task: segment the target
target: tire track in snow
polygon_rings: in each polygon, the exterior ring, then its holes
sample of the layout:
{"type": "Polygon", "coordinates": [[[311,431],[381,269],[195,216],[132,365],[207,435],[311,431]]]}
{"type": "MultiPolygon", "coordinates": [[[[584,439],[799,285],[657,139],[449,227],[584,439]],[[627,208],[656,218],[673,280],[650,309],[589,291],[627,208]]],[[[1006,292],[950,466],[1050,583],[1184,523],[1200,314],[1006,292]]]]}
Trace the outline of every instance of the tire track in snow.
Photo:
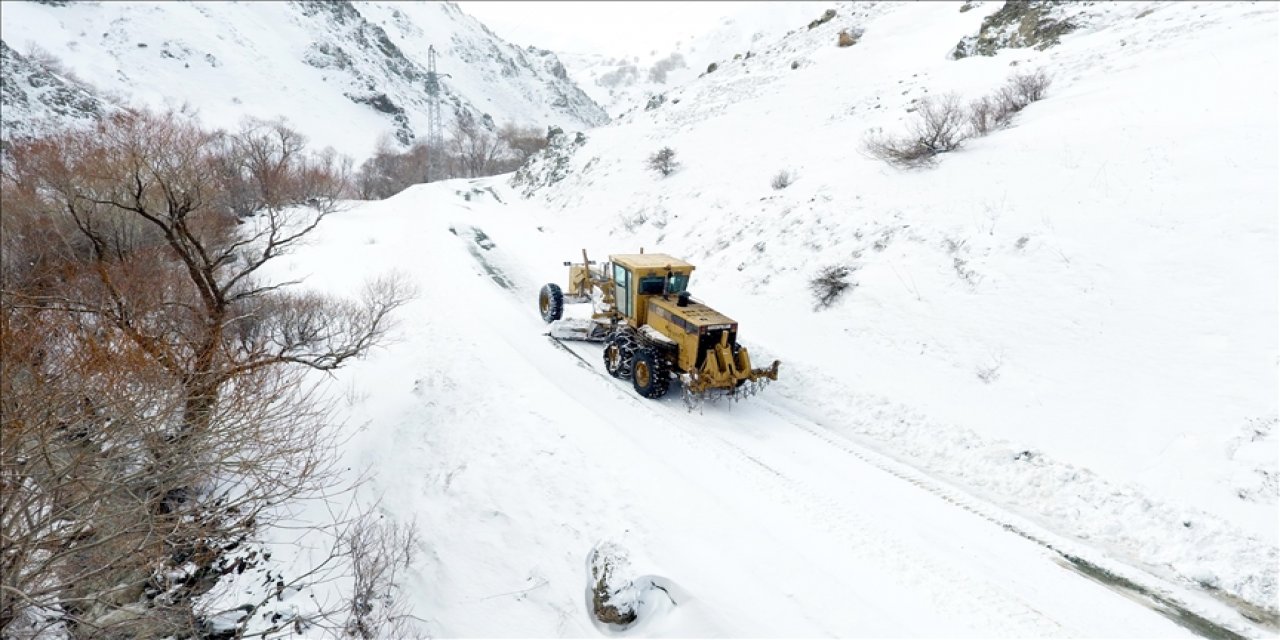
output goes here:
{"type": "Polygon", "coordinates": [[[762,408],[806,434],[863,462],[930,493],[951,504],[1055,553],[1065,561],[1068,567],[1117,590],[1140,597],[1149,607],[1183,627],[1205,637],[1231,640],[1248,638],[1248,630],[1206,612],[1198,612],[1170,589],[1159,585],[1160,579],[1131,566],[1098,557],[1099,553],[1080,545],[1048,541],[1046,534],[1034,532],[1030,524],[1016,524],[996,506],[978,499],[885,455],[856,445],[807,419],[768,401],[762,401],[762,408]]]}
{"type": "MultiPolygon", "coordinates": [[[[700,449],[786,507],[797,510],[831,534],[848,542],[861,562],[882,563],[884,556],[908,559],[887,568],[904,576],[903,583],[930,591],[930,601],[962,618],[980,610],[994,613],[990,621],[1007,625],[1001,631],[1021,636],[1042,634],[1061,635],[1070,631],[1022,599],[964,575],[964,571],[944,559],[932,558],[932,562],[897,542],[887,530],[852,519],[850,509],[798,479],[784,473],[713,432],[713,438],[695,437],[684,424],[688,422],[681,406],[679,417],[664,403],[643,402],[624,390],[606,373],[566,344],[553,340],[554,345],[576,357],[577,364],[602,377],[620,398],[661,416],[668,432],[692,448],[700,449]],[[940,577],[947,587],[938,585],[940,577]]],[[[881,455],[857,448],[823,433],[823,428],[803,424],[809,420],[766,402],[761,405],[779,420],[875,469],[924,491],[1060,556],[1081,573],[1096,580],[1099,573],[1116,579],[1106,586],[1143,597],[1150,608],[1195,633],[1214,638],[1245,638],[1225,624],[1190,611],[1188,606],[1167,589],[1150,586],[1150,578],[1139,582],[1125,578],[1125,573],[1108,568],[1112,563],[1101,563],[1067,551],[1028,529],[996,514],[994,508],[954,489],[946,488],[916,471],[906,472],[899,463],[889,464],[881,455]]],[[[472,255],[488,270],[490,262],[471,250],[472,255]]],[[[517,287],[503,286],[513,296],[520,292],[517,287]]],[[[522,353],[536,368],[537,361],[522,353]]],[[[635,441],[633,434],[623,432],[624,436],[635,441]]],[[[609,414],[591,409],[606,418],[609,414]]]]}
{"type": "MultiPolygon", "coordinates": [[[[945,618],[963,619],[978,611],[988,612],[991,633],[1021,637],[1067,635],[1072,631],[1024,601],[967,576],[953,564],[940,564],[938,558],[925,555],[898,542],[896,536],[882,528],[851,516],[851,509],[824,495],[805,482],[779,470],[715,433],[712,425],[697,425],[713,437],[698,437],[687,425],[687,415],[682,404],[677,408],[664,401],[653,402],[636,397],[624,383],[618,383],[604,371],[593,366],[591,371],[606,380],[619,399],[658,416],[670,432],[691,448],[706,452],[705,460],[714,460],[722,467],[735,473],[780,504],[802,514],[815,525],[845,543],[844,548],[862,562],[883,565],[886,574],[899,574],[902,583],[928,593],[928,603],[945,618]],[[898,560],[886,565],[885,558],[898,560]]],[[[573,348],[560,344],[566,351],[573,348]]]]}

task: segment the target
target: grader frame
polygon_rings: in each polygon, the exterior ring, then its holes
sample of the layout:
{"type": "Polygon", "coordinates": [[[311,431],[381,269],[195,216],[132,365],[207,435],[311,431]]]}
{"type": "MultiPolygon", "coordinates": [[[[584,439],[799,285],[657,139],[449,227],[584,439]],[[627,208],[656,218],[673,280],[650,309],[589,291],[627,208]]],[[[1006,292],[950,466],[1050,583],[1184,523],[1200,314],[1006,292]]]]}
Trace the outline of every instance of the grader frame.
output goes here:
{"type": "Polygon", "coordinates": [[[552,282],[543,287],[539,297],[539,310],[544,320],[552,324],[549,335],[557,339],[605,342],[604,359],[607,372],[618,378],[630,377],[638,394],[655,399],[666,393],[672,374],[681,380],[687,399],[754,392],[766,382],[776,380],[779,362],[775,360],[769,368],[753,369],[748,350],[736,342],[738,323],[692,297],[686,289],[695,266],[665,254],[611,254],[608,262],[596,268],[584,248],[582,263],[565,262],[569,270],[568,286],[563,290],[552,282]],[[592,303],[591,318],[562,318],[565,303],[592,303]]]}

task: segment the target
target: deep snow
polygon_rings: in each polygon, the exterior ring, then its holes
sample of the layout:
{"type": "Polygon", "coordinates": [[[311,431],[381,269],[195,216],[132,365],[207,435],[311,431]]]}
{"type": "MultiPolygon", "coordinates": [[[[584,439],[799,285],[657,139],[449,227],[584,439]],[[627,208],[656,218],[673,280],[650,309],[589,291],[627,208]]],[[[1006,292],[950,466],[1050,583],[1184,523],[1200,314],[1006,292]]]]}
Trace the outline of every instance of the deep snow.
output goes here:
{"type": "Polygon", "coordinates": [[[667,92],[664,104],[591,131],[567,158],[563,180],[533,190],[506,177],[418,186],[382,202],[358,203],[327,221],[312,246],[282,261],[277,273],[338,294],[371,276],[397,269],[420,289],[389,346],[335,376],[351,435],[345,462],[374,472],[368,495],[382,495],[386,517],[423,526],[423,542],[401,596],[433,636],[593,636],[605,632],[587,618],[587,558],[602,544],[628,553],[630,577],[657,576],[677,592],[675,605],[649,600],[650,617],[628,633],[661,636],[1170,636],[1194,632],[1170,605],[1193,611],[1223,630],[1255,637],[1277,634],[1277,542],[1278,233],[1277,6],[1269,3],[1081,3],[1083,26],[1049,49],[1007,49],[990,58],[949,59],[948,52],[1000,4],[844,4],[833,22],[768,40],[752,55],[667,92]],[[783,360],[780,380],[757,397],[687,412],[677,396],[649,403],[603,373],[596,345],[555,346],[535,312],[535,293],[585,247],[596,259],[643,246],[694,262],[693,293],[734,318],[757,361],[783,360]],[[1054,77],[1048,94],[1003,128],[922,171],[899,172],[863,155],[860,142],[869,129],[902,130],[914,99],[953,91],[968,99],[991,92],[1013,72],[1041,67],[1054,77]],[[857,285],[830,309],[815,310],[807,281],[829,263],[850,265],[857,285]],[[645,158],[662,145],[676,148],[682,169],[664,180],[645,169],[645,158]],[[1081,573],[1072,557],[1155,594],[1148,597],[1081,573]],[[846,27],[864,30],[854,47],[836,48],[835,34],[846,27]],[[784,168],[798,177],[789,188],[773,191],[769,178],[784,168]]]}
{"type": "MultiPolygon", "coordinates": [[[[1021,484],[999,487],[982,478],[993,460],[972,458],[954,445],[979,438],[1005,468],[1024,450],[1185,507],[1209,512],[1274,549],[1277,540],[1276,443],[1277,333],[1277,7],[1267,3],[1103,3],[1088,6],[1091,23],[1046,51],[1011,48],[992,58],[948,59],[950,49],[1000,3],[986,3],[962,14],[951,5],[861,6],[816,30],[801,29],[774,46],[667,94],[668,103],[594,132],[569,161],[567,178],[534,198],[557,212],[553,231],[580,226],[615,244],[657,247],[700,264],[698,292],[714,291],[726,305],[760,310],[748,330],[810,383],[798,400],[897,454],[1038,511],[1062,506],[1021,484]],[[928,171],[901,172],[863,155],[860,143],[867,130],[900,131],[915,98],[952,91],[967,99],[990,93],[1012,72],[1040,67],[1053,76],[1049,96],[1018,115],[1012,127],[972,141],[928,171]],[[807,285],[819,266],[852,265],[858,287],[831,310],[813,313],[807,285]],[[661,146],[675,147],[685,169],[662,181],[645,169],[645,157],[661,146]],[[887,401],[910,415],[899,422],[869,419],[867,410],[887,401]],[[850,25],[866,29],[860,43],[846,50],[834,46],[835,32],[850,25]],[[799,177],[786,191],[767,188],[779,169],[799,177]]],[[[1066,526],[1076,520],[1075,507],[1051,517],[1066,526]]],[[[1150,550],[1165,546],[1165,533],[1153,534],[1150,550]]],[[[1274,607],[1274,573],[1263,593],[1274,607]]],[[[1083,509],[1109,509],[1086,497],[1083,509]]]]}
{"type": "MultiPolygon", "coordinates": [[[[432,636],[591,636],[601,631],[588,619],[586,558],[597,545],[615,545],[630,555],[630,577],[658,576],[679,591],[676,606],[650,601],[647,618],[623,635],[665,636],[892,635],[1165,637],[1190,633],[1143,598],[1101,584],[1071,568],[1066,556],[1083,557],[1239,633],[1259,633],[1237,613],[1184,582],[1127,564],[1099,547],[1064,536],[936,477],[896,462],[809,416],[822,413],[787,398],[806,393],[802,368],[784,365],[789,378],[745,402],[709,404],[691,414],[675,394],[657,402],[640,399],[627,384],[604,375],[598,345],[572,345],[581,360],[550,342],[535,307],[540,265],[554,264],[574,232],[550,233],[545,223],[555,216],[522,203],[506,186],[494,180],[432,184],[330,218],[313,248],[289,259],[284,271],[332,291],[354,291],[366,275],[397,271],[420,287],[420,297],[403,310],[393,345],[338,375],[353,423],[348,463],[376,472],[370,494],[382,495],[387,516],[423,525],[425,537],[403,596],[432,636]]],[[[745,330],[753,314],[736,313],[745,330]]]]}

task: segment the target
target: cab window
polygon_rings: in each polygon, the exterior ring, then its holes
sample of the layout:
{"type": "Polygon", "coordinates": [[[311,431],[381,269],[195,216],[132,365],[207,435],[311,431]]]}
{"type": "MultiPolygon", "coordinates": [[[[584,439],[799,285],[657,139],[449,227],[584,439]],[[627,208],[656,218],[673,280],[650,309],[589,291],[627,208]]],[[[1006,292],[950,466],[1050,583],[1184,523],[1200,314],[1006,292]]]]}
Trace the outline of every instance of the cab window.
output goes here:
{"type": "Polygon", "coordinates": [[[689,276],[684,274],[675,274],[668,280],[667,289],[667,293],[672,294],[677,294],[685,291],[689,280],[689,276]]]}
{"type": "Polygon", "coordinates": [[[614,277],[616,285],[616,304],[619,311],[625,315],[630,316],[632,311],[630,291],[630,274],[629,270],[620,265],[615,265],[614,277]]]}
{"type": "Polygon", "coordinates": [[[638,290],[638,294],[643,295],[661,295],[663,291],[664,278],[660,276],[648,276],[639,279],[638,290]]]}

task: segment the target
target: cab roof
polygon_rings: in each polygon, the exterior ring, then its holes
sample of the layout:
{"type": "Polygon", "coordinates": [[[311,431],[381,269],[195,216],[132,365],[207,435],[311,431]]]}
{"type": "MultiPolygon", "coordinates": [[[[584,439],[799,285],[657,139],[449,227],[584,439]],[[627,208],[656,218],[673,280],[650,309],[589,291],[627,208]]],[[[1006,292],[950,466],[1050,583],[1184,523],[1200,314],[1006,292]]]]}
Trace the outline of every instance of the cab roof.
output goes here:
{"type": "Polygon", "coordinates": [[[630,268],[639,269],[685,268],[692,270],[694,266],[684,261],[666,254],[658,253],[646,253],[642,254],[618,254],[609,256],[611,261],[630,268]]]}

